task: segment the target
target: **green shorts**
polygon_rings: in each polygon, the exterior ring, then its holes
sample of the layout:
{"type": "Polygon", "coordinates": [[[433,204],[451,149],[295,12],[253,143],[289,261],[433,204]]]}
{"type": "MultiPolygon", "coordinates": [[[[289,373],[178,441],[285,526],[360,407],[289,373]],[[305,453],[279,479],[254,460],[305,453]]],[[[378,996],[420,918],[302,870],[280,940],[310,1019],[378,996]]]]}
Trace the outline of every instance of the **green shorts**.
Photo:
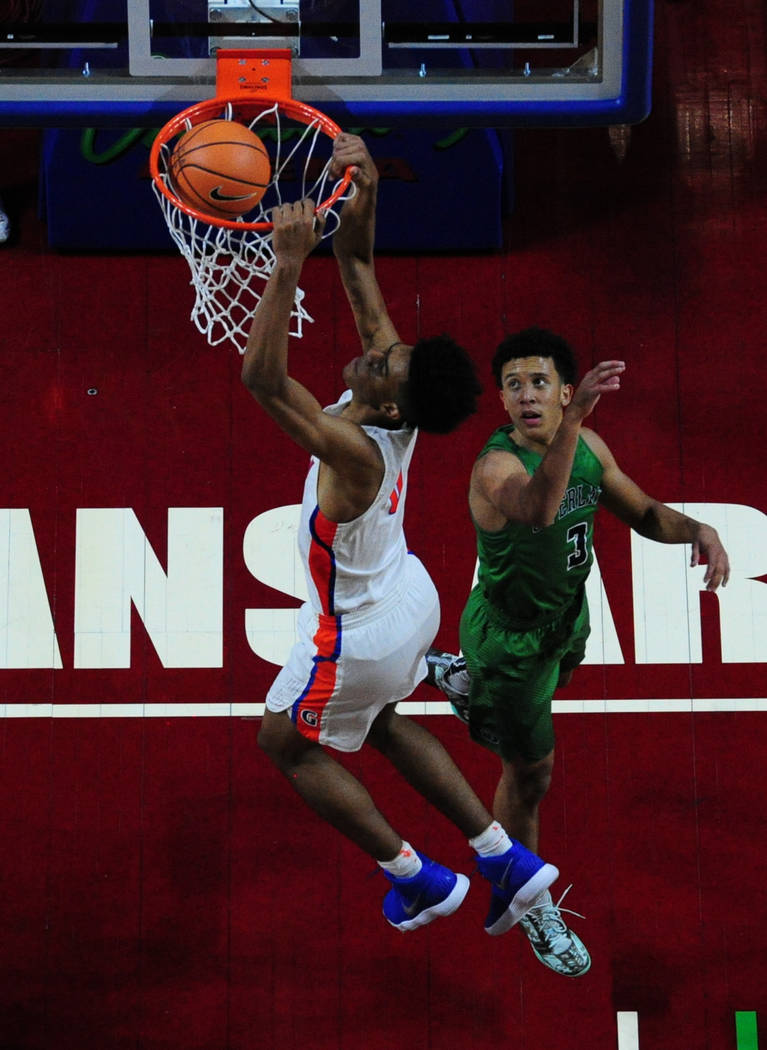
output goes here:
{"type": "Polygon", "coordinates": [[[586,642],[590,631],[588,607],[584,592],[564,614],[540,627],[523,631],[511,629],[483,596],[479,587],[474,587],[460,621],[460,644],[471,678],[469,701],[469,725],[472,738],[509,761],[520,757],[529,762],[539,761],[552,751],[555,741],[551,710],[552,697],[561,675],[577,667],[584,659],[586,642]]]}

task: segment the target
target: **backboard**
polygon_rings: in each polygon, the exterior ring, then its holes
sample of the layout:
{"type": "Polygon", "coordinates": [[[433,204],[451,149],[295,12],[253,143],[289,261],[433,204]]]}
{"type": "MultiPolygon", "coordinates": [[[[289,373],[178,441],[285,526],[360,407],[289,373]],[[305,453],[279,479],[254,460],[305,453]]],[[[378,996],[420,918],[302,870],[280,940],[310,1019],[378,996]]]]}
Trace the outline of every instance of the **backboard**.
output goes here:
{"type": "Polygon", "coordinates": [[[650,0],[439,0],[319,0],[28,0],[9,0],[8,14],[0,15],[0,123],[149,125],[164,121],[176,111],[215,93],[217,50],[224,48],[290,48],[292,55],[293,96],[322,110],[344,127],[436,124],[497,127],[636,123],[649,113],[652,9],[650,0]]]}

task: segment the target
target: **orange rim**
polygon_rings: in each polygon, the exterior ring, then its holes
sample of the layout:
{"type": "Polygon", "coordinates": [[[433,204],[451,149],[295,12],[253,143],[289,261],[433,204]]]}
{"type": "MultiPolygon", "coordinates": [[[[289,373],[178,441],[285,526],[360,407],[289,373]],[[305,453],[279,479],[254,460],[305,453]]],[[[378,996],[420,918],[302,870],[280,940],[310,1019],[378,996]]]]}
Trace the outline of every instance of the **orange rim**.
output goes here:
{"type": "MultiPolygon", "coordinates": [[[[162,147],[184,128],[188,120],[194,123],[215,113],[231,104],[233,115],[244,109],[250,116],[275,106],[291,117],[307,125],[316,123],[324,134],[333,139],[341,132],[341,128],[328,117],[308,104],[292,99],[253,97],[240,95],[209,99],[186,108],[177,114],[161,128],[154,140],[150,153],[150,172],[154,183],[165,198],[181,211],[207,224],[231,229],[270,232],[273,228],[273,222],[263,221],[250,223],[216,218],[199,211],[184,203],[167,188],[159,166],[159,160],[162,147]]],[[[351,168],[347,168],[343,177],[329,197],[316,206],[315,211],[319,212],[332,207],[348,188],[351,181],[351,168]]]]}

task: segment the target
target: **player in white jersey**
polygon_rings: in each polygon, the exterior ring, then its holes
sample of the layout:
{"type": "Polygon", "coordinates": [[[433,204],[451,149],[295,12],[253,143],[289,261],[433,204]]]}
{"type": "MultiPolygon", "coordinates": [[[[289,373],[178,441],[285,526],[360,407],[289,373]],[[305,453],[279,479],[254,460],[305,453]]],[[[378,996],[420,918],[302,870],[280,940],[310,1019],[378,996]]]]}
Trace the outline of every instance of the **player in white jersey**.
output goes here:
{"type": "Polygon", "coordinates": [[[376,280],[373,259],[377,172],[363,141],[355,135],[340,134],[334,145],[334,166],[338,172],[353,164],[356,195],[344,205],[333,247],[364,351],[343,369],[348,391],[339,404],[327,410],[288,371],[288,338],[291,307],[304,260],[317,243],[321,226],[310,200],[283,205],[273,211],[275,264],[254,317],[243,364],[243,383],[279,426],[313,457],[304,492],[300,538],[310,597],[299,616],[299,635],[288,661],[269,692],[258,743],[314,811],[377,860],[392,885],[384,900],[384,917],[399,930],[410,930],[456,910],[467,892],[469,880],[419,853],[392,828],[363,785],[326,750],[356,751],[367,741],[388,758],[412,786],[463,832],[477,852],[479,870],[491,884],[490,910],[485,927],[490,934],[504,933],[523,916],[558,875],[557,870],[508,837],[473,791],[439,741],[421,725],[397,713],[394,706],[427,674],[424,656],[439,625],[439,603],[434,585],[419,560],[408,552],[402,527],[409,465],[418,427],[446,434],[474,409],[479,388],[469,356],[447,336],[403,344],[391,321],[376,280]]]}
{"type": "MultiPolygon", "coordinates": [[[[314,456],[305,483],[298,538],[310,596],[299,619],[299,641],[266,698],[268,710],[288,710],[302,734],[341,751],[355,751],[362,745],[378,712],[386,705],[409,696],[426,674],[423,645],[427,645],[439,626],[439,603],[436,589],[421,562],[407,549],[403,525],[408,466],[415,446],[416,432],[411,426],[397,429],[363,426],[365,432],[379,447],[383,461],[383,478],[375,499],[365,511],[349,522],[333,522],[324,515],[317,502],[320,461],[314,456]]],[[[351,399],[351,391],[347,391],[339,403],[324,411],[338,416],[351,399]]]]}

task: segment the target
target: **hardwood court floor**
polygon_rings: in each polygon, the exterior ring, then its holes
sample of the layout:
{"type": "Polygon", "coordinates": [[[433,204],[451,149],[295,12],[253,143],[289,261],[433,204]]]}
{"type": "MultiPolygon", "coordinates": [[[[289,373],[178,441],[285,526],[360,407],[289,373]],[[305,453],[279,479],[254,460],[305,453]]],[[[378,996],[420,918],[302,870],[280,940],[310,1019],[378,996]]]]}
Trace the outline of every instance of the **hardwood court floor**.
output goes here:
{"type": "MultiPolygon", "coordinates": [[[[753,1022],[767,1026],[763,825],[766,740],[763,639],[764,461],[766,157],[765,10],[756,0],[718,4],[657,3],[655,107],[619,162],[605,130],[525,131],[513,136],[514,208],[507,219],[507,247],[495,256],[386,257],[378,263],[381,283],[404,338],[444,328],[474,349],[486,376],[491,349],[505,330],[541,322],[570,336],[584,365],[609,355],[629,362],[622,392],[599,405],[594,422],[628,472],[662,500],[726,507],[727,521],[748,520],[750,532],[732,530],[736,607],[706,596],[701,603],[701,661],[640,662],[635,645],[653,624],[637,622],[635,607],[673,623],[687,611],[652,607],[624,529],[606,518],[597,525],[599,567],[622,661],[584,666],[559,702],[557,766],[543,813],[542,853],[558,864],[594,964],[587,976],[570,982],[543,969],[517,931],[493,940],[482,932],[487,897],[477,879],[458,914],[405,937],[386,926],[379,911],[386,884],[369,861],[308,813],[256,750],[257,718],[229,715],[231,703],[261,703],[276,666],[249,644],[246,610],[261,612],[260,641],[294,603],[280,525],[273,528],[273,569],[284,587],[249,571],[244,543],[250,523],[297,500],[306,458],[278,438],[240,389],[236,360],[206,348],[188,321],[190,295],[184,265],[177,257],[59,255],[49,252],[34,207],[34,134],[4,131],[4,194],[17,210],[18,238],[0,254],[4,317],[0,394],[5,427],[5,531],[8,566],[22,547],[29,559],[14,577],[18,592],[50,609],[60,664],[29,656],[27,667],[0,670],[0,880],[0,1050],[299,1050],[386,1050],[403,1044],[421,1050],[754,1050],[753,1022]],[[172,508],[223,508],[223,652],[220,667],[164,667],[135,608],[128,606],[129,666],[75,666],[78,574],[93,553],[82,542],[89,511],[126,508],[118,527],[139,528],[164,567],[172,508]],[[758,659],[723,659],[723,630],[748,622],[758,659]]],[[[444,600],[440,641],[451,647],[474,566],[464,489],[472,457],[500,416],[489,378],[482,413],[447,443],[422,437],[410,485],[408,539],[434,575],[444,600]]],[[[298,372],[325,401],[336,395],[341,365],[355,352],[355,337],[331,258],[308,263],[305,284],[315,326],[291,355],[298,372]]],[[[366,751],[348,759],[410,842],[466,872],[472,861],[461,837],[366,751]]],[[[495,769],[423,687],[415,695],[419,716],[442,738],[486,798],[493,792],[495,769]]]]}

